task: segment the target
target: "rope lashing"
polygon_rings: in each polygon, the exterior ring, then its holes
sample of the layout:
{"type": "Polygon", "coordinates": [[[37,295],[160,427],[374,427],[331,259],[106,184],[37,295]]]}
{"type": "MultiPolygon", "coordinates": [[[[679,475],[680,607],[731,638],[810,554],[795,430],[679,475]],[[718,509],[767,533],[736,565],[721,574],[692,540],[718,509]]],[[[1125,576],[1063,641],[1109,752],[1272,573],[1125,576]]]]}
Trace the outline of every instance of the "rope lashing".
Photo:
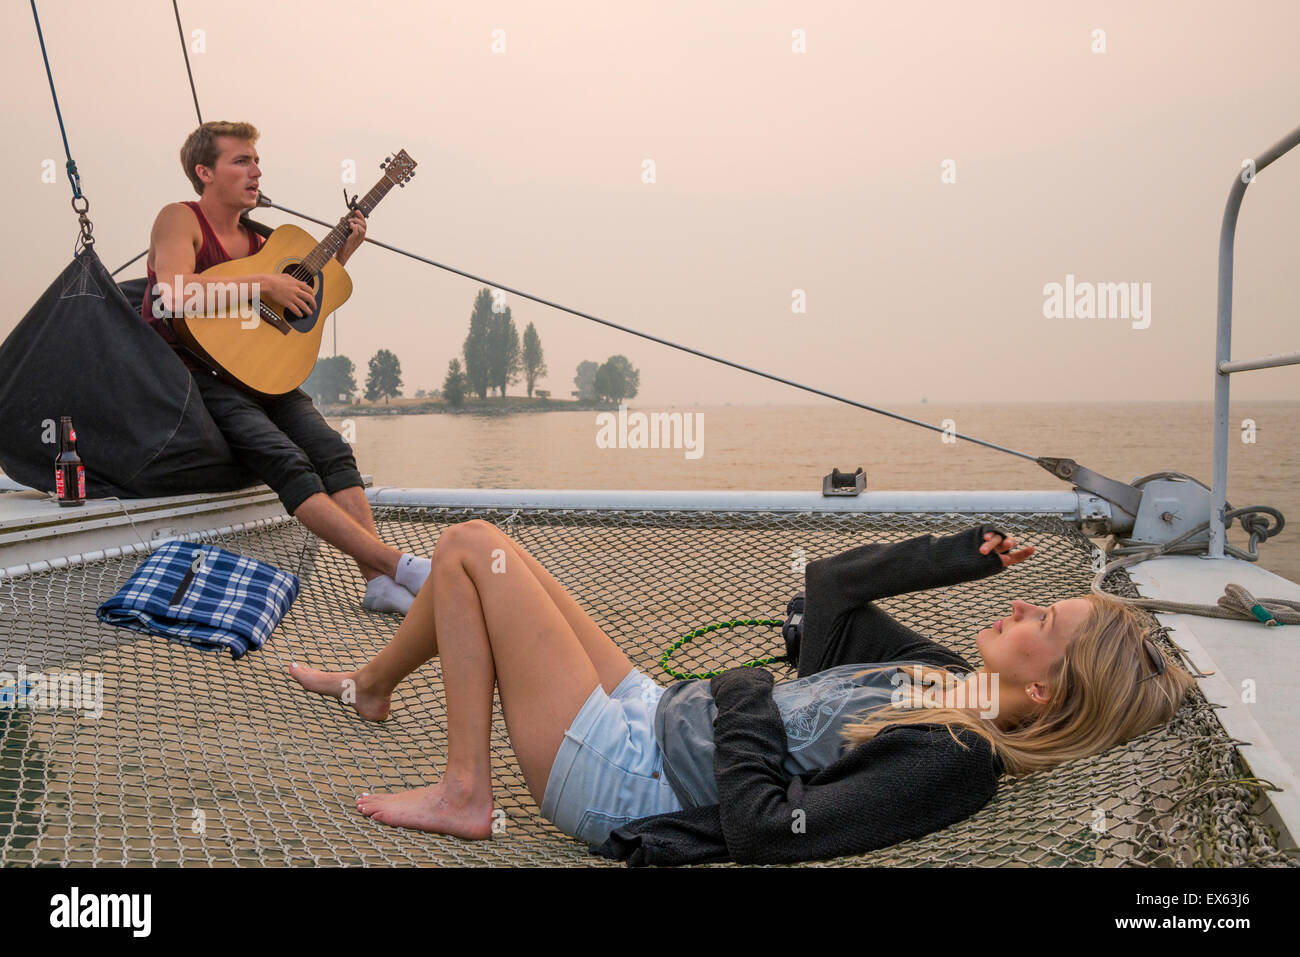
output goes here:
{"type": "MultiPolygon", "coordinates": [[[[721,674],[727,669],[693,673],[675,671],[669,664],[671,657],[676,651],[696,638],[724,629],[729,630],[739,626],[760,627],[781,627],[785,623],[781,620],[773,619],[739,618],[709,624],[696,629],[675,640],[661,658],[661,665],[664,671],[677,680],[696,679],[708,679],[721,674]]],[[[789,661],[786,655],[759,658],[735,667],[759,667],[778,662],[789,661]]]]}
{"type": "MultiPolygon", "coordinates": [[[[1206,605],[1158,599],[1134,599],[1107,592],[1100,585],[1111,571],[1165,555],[1204,553],[1204,543],[1194,543],[1186,540],[1210,527],[1207,520],[1165,544],[1139,550],[1130,547],[1116,550],[1129,553],[1106,564],[1095,576],[1091,585],[1092,592],[1153,612],[1179,613],[1230,620],[1259,621],[1270,627],[1282,624],[1300,624],[1300,601],[1277,598],[1257,598],[1240,584],[1229,583],[1215,605],[1206,605]]],[[[1257,560],[1254,550],[1258,538],[1266,539],[1280,532],[1284,521],[1278,511],[1263,505],[1226,511],[1225,529],[1234,517],[1239,517],[1251,533],[1251,554],[1234,549],[1236,555],[1253,561],[1257,560]],[[1264,514],[1271,514],[1278,518],[1279,524],[1270,528],[1264,514]]]]}
{"type": "Polygon", "coordinates": [[[78,217],[80,231],[79,244],[83,247],[93,245],[92,224],[88,216],[89,202],[81,191],[79,173],[71,154],[53,80],[52,74],[36,7],[35,0],[30,0],[33,15],[58,123],[66,157],[66,170],[73,193],[71,204],[78,217]]]}

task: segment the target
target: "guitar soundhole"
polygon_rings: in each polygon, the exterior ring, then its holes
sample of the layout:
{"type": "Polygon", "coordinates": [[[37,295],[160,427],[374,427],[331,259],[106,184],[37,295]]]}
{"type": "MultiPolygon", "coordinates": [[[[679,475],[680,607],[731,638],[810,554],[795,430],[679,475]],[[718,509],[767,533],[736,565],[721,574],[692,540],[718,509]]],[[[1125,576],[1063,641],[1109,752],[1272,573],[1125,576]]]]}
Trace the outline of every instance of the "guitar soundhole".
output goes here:
{"type": "Polygon", "coordinates": [[[310,286],[314,286],[314,275],[303,263],[296,263],[287,267],[283,272],[306,283],[310,286]]]}
{"type": "MultiPolygon", "coordinates": [[[[317,286],[317,274],[300,262],[286,266],[282,272],[307,284],[317,297],[317,304],[319,307],[319,298],[321,291],[317,286]]],[[[312,329],[316,322],[317,318],[315,311],[305,316],[297,316],[289,310],[284,310],[284,320],[298,332],[305,333],[312,329]]]]}

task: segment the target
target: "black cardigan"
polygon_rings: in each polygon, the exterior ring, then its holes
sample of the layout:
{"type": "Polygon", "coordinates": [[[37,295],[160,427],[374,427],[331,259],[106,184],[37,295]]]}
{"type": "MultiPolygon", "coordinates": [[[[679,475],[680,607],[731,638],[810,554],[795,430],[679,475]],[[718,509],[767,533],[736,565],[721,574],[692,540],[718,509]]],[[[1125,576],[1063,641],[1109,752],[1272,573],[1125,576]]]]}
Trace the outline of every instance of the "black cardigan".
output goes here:
{"type": "MultiPolygon", "coordinates": [[[[772,698],[773,674],[761,668],[739,667],[710,680],[717,711],[713,732],[719,804],[644,818],[620,827],[591,852],[636,866],[693,864],[731,860],[746,864],[787,863],[863,853],[940,830],[975,813],[993,797],[1003,767],[983,738],[965,729],[955,731],[967,748],[957,745],[942,724],[893,725],[842,755],[833,765],[809,776],[789,776],[782,767],[787,745],[782,718],[772,698]]],[[[876,599],[983,578],[1003,569],[999,555],[979,553],[985,531],[1002,532],[992,525],[982,525],[947,537],[924,535],[899,543],[865,545],[807,564],[805,609],[798,672],[800,678],[841,664],[915,660],[970,672],[970,664],[947,648],[909,629],[870,603],[876,599]]]]}

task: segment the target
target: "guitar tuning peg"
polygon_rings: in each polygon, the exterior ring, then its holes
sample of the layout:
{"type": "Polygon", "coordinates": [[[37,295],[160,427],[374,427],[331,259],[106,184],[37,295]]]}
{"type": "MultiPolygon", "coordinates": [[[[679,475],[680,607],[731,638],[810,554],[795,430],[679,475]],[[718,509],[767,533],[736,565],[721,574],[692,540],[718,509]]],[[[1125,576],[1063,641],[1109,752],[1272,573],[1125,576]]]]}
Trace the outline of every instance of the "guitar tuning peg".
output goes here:
{"type": "Polygon", "coordinates": [[[387,165],[388,165],[387,162],[381,162],[379,165],[381,169],[386,169],[387,165]]]}
{"type": "Polygon", "coordinates": [[[400,183],[399,184],[399,188],[405,188],[403,187],[407,184],[404,182],[400,183]]]}

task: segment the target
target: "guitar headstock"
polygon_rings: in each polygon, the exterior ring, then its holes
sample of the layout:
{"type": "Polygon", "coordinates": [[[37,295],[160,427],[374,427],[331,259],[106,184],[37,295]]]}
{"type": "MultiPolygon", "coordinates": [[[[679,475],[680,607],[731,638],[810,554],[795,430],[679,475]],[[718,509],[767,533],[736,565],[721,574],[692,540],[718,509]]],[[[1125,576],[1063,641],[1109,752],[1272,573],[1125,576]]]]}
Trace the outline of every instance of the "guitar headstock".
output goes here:
{"type": "Polygon", "coordinates": [[[414,174],[414,169],[417,164],[403,148],[395,156],[389,157],[381,164],[381,168],[385,170],[385,177],[393,184],[403,187],[414,174]]]}

